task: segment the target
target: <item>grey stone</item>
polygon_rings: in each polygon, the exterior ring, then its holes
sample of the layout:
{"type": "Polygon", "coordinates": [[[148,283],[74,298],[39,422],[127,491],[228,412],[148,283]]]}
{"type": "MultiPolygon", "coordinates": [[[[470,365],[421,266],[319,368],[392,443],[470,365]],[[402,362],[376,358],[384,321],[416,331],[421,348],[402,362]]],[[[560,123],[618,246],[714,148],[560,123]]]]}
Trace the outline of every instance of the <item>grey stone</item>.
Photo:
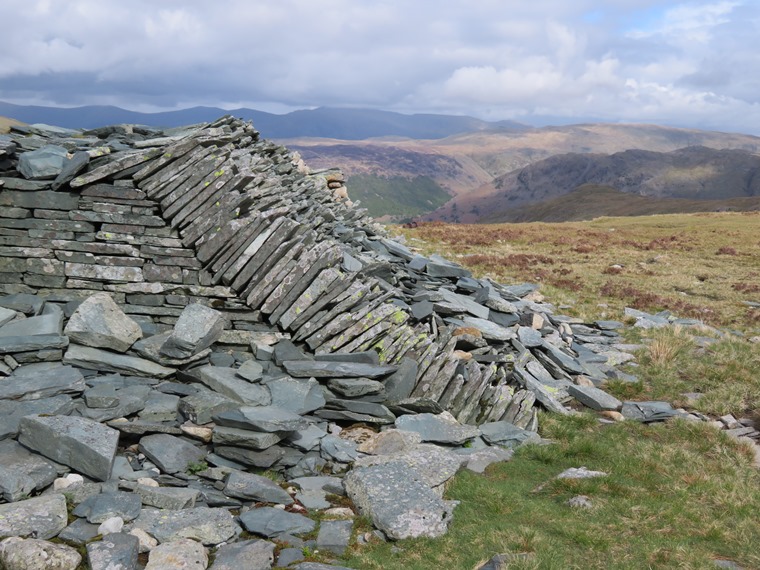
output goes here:
{"type": "Polygon", "coordinates": [[[357,448],[360,452],[372,455],[387,455],[403,453],[416,447],[422,440],[421,435],[416,432],[397,430],[399,429],[390,429],[378,433],[360,444],[357,448]]]}
{"type": "Polygon", "coordinates": [[[291,432],[286,439],[289,444],[303,451],[309,451],[317,447],[321,439],[328,434],[327,432],[316,425],[310,424],[309,426],[303,429],[291,432]]]}
{"type": "Polygon", "coordinates": [[[306,414],[325,406],[325,399],[322,390],[318,382],[312,378],[305,379],[301,378],[280,377],[264,382],[271,395],[272,405],[292,412],[299,415],[306,414]]]}
{"type": "Polygon", "coordinates": [[[595,410],[620,410],[623,405],[621,401],[600,389],[592,386],[570,385],[567,388],[571,396],[586,406],[595,410]]]}
{"type": "Polygon", "coordinates": [[[260,380],[263,375],[263,366],[254,360],[248,360],[241,365],[236,373],[250,382],[254,382],[260,380]]]}
{"type": "Polygon", "coordinates": [[[232,544],[228,544],[221,547],[216,551],[214,562],[209,570],[270,570],[274,561],[274,554],[275,544],[271,542],[263,540],[246,540],[232,544]]]}
{"type": "Polygon", "coordinates": [[[455,452],[461,455],[464,460],[464,467],[469,470],[478,473],[483,473],[489,465],[510,460],[514,452],[510,449],[506,449],[499,447],[488,447],[481,449],[463,449],[455,450],[455,452]]]}
{"type": "Polygon", "coordinates": [[[353,521],[349,520],[337,520],[333,521],[327,520],[321,521],[319,532],[317,538],[317,548],[321,550],[325,550],[339,556],[343,555],[350,542],[353,528],[353,521]]]}
{"type": "Polygon", "coordinates": [[[296,414],[284,409],[273,406],[244,406],[236,409],[220,412],[213,416],[214,420],[218,425],[258,431],[272,432],[293,431],[308,427],[308,422],[296,414]]]}
{"type": "Polygon", "coordinates": [[[322,362],[349,362],[369,364],[379,365],[380,363],[379,355],[375,350],[369,351],[348,353],[344,352],[339,352],[315,355],[314,360],[322,362]]]}
{"type": "Polygon", "coordinates": [[[384,383],[385,387],[386,398],[388,402],[398,402],[409,397],[414,389],[416,382],[418,370],[418,362],[410,358],[404,357],[399,364],[398,370],[387,378],[384,383]]]}
{"type": "Polygon", "coordinates": [[[173,511],[144,509],[139,516],[133,523],[133,528],[140,528],[157,539],[161,543],[181,538],[190,538],[198,541],[205,545],[216,545],[229,540],[239,534],[240,529],[228,509],[219,508],[196,507],[191,509],[185,509],[173,511]]]}
{"type": "Polygon", "coordinates": [[[174,474],[186,471],[190,465],[199,463],[206,457],[206,451],[180,438],[166,434],[155,434],[140,438],[139,449],[143,453],[165,473],[174,474]]]}
{"type": "Polygon", "coordinates": [[[250,500],[288,505],[294,501],[287,492],[278,485],[268,478],[250,473],[236,471],[232,471],[227,478],[224,490],[225,495],[246,500],[250,500]]]}
{"type": "Polygon", "coordinates": [[[179,379],[199,382],[216,392],[241,403],[258,406],[268,406],[272,399],[269,389],[259,384],[252,383],[238,376],[237,371],[232,368],[226,368],[207,365],[179,373],[179,379]]]}
{"type": "Polygon", "coordinates": [[[67,336],[57,335],[12,336],[8,337],[0,337],[0,354],[12,354],[16,353],[54,349],[65,349],[70,342],[67,336]]]}
{"type": "Polygon", "coordinates": [[[101,523],[112,517],[120,517],[124,522],[128,522],[136,518],[140,513],[142,504],[139,495],[132,493],[118,491],[103,493],[89,497],[78,505],[72,513],[76,516],[86,518],[88,522],[95,524],[101,523]]]}
{"type": "Polygon", "coordinates": [[[322,456],[326,459],[342,463],[351,463],[356,460],[359,455],[354,442],[337,437],[333,435],[327,435],[320,440],[320,447],[322,456]]]}
{"type": "Polygon", "coordinates": [[[17,368],[12,375],[0,382],[0,400],[10,399],[15,400],[39,400],[45,398],[50,398],[63,394],[77,394],[83,392],[86,387],[82,374],[77,370],[69,366],[64,366],[57,364],[52,366],[42,365],[32,365],[17,368]]]}
{"type": "Polygon", "coordinates": [[[32,537],[46,540],[55,537],[66,527],[68,515],[65,496],[57,493],[6,504],[0,504],[0,539],[12,536],[25,537],[32,537]]]}
{"type": "Polygon", "coordinates": [[[116,304],[108,293],[96,293],[83,301],[72,315],[68,322],[64,331],[73,342],[92,347],[103,348],[120,352],[125,352],[131,347],[133,343],[142,338],[142,331],[138,324],[124,313],[116,304]]]}
{"type": "Polygon", "coordinates": [[[439,261],[428,260],[425,267],[425,270],[428,275],[432,277],[448,277],[452,278],[467,277],[471,277],[471,272],[463,267],[451,264],[445,260],[438,258],[441,260],[439,261]]]}
{"type": "Polygon", "coordinates": [[[45,335],[60,336],[62,332],[63,315],[60,313],[50,313],[12,321],[0,327],[0,337],[16,337],[45,335]]]}
{"type": "Polygon", "coordinates": [[[284,435],[276,432],[264,432],[219,426],[213,428],[212,440],[215,445],[227,445],[247,448],[257,450],[264,450],[278,443],[283,439],[284,435]]]}
{"type": "Polygon", "coordinates": [[[151,394],[151,390],[150,386],[142,385],[127,385],[114,390],[118,401],[115,407],[109,408],[86,408],[80,407],[78,410],[81,415],[99,422],[104,422],[136,413],[143,409],[147,400],[151,394]]]}
{"type": "Polygon", "coordinates": [[[186,538],[179,538],[159,545],[151,550],[149,556],[148,563],[145,567],[145,570],[206,570],[208,563],[208,555],[203,545],[196,541],[186,538]]]}
{"type": "Polygon", "coordinates": [[[292,376],[297,377],[332,378],[360,378],[364,377],[372,379],[380,378],[396,372],[397,366],[380,365],[349,362],[323,362],[302,360],[300,361],[284,361],[283,365],[288,373],[292,376]]]}
{"type": "Polygon", "coordinates": [[[430,442],[460,445],[480,434],[479,429],[473,426],[460,424],[451,414],[445,412],[437,415],[428,413],[413,415],[403,415],[396,419],[395,424],[397,429],[415,432],[420,434],[423,442],[430,442]]]}
{"type": "Polygon", "coordinates": [[[211,422],[214,414],[229,410],[236,410],[240,404],[236,401],[232,399],[207,389],[203,389],[191,395],[185,397],[180,400],[179,409],[180,413],[186,418],[194,423],[202,425],[211,422]]]}
{"type": "Polygon", "coordinates": [[[69,182],[86,167],[90,160],[90,156],[88,152],[82,151],[74,152],[72,158],[65,161],[62,169],[53,182],[51,186],[54,192],[69,182]]]}
{"type": "Polygon", "coordinates": [[[357,400],[333,399],[327,403],[327,408],[331,410],[340,409],[377,418],[384,423],[391,423],[395,420],[395,416],[386,406],[372,402],[357,400]]]}
{"type": "Polygon", "coordinates": [[[451,451],[436,445],[428,444],[419,444],[401,453],[386,455],[378,455],[359,458],[355,463],[354,467],[365,467],[395,463],[399,463],[414,470],[418,474],[418,479],[431,488],[439,487],[454,476],[461,469],[465,459],[451,451]]]}
{"type": "Polygon", "coordinates": [[[239,518],[241,523],[249,532],[269,538],[277,538],[287,534],[297,535],[311,532],[316,526],[314,521],[302,515],[291,513],[271,507],[260,507],[241,514],[239,518]]]}
{"type": "Polygon", "coordinates": [[[499,445],[504,447],[513,448],[527,442],[536,442],[541,440],[537,433],[522,429],[506,421],[497,421],[479,425],[484,440],[488,443],[494,445],[499,445]]]}
{"type": "Polygon", "coordinates": [[[280,462],[285,456],[287,447],[273,446],[261,451],[231,446],[222,446],[216,445],[214,448],[216,454],[226,459],[232,460],[236,464],[238,468],[243,469],[247,466],[262,469],[267,469],[271,467],[276,463],[280,462]]]}
{"type": "Polygon", "coordinates": [[[160,350],[164,343],[172,335],[171,331],[166,331],[148,337],[138,341],[132,346],[132,350],[144,358],[148,359],[163,366],[172,367],[181,367],[204,359],[213,355],[210,349],[205,349],[190,357],[181,359],[171,358],[161,354],[160,350]]]}
{"type": "Polygon", "coordinates": [[[6,570],[76,570],[82,559],[81,555],[73,547],[32,538],[26,539],[15,537],[9,537],[0,542],[0,566],[6,570]]]}
{"type": "Polygon", "coordinates": [[[294,361],[313,360],[313,357],[306,354],[292,342],[286,339],[281,339],[274,347],[274,352],[273,357],[275,362],[278,366],[282,366],[285,361],[294,361]]]}
{"type": "Polygon", "coordinates": [[[177,487],[156,487],[138,484],[134,487],[133,492],[139,495],[144,505],[151,506],[161,509],[173,510],[177,510],[193,508],[201,493],[196,489],[177,487]]]}
{"type": "Polygon", "coordinates": [[[355,378],[351,379],[337,378],[328,381],[328,387],[333,391],[347,398],[356,398],[367,395],[371,395],[383,393],[385,389],[384,384],[378,381],[372,380],[365,378],[355,378]]]}
{"type": "Polygon", "coordinates": [[[183,309],[174,327],[172,334],[161,348],[161,353],[172,358],[186,358],[212,345],[222,334],[225,324],[224,317],[220,312],[195,302],[183,309]]]}
{"type": "Polygon", "coordinates": [[[517,337],[522,345],[527,348],[531,348],[541,346],[543,342],[543,338],[541,332],[530,327],[522,326],[517,329],[517,337]]]}
{"type": "Polygon", "coordinates": [[[300,548],[283,548],[279,553],[276,566],[278,568],[291,566],[291,565],[304,559],[303,550],[300,548]]]}
{"type": "Polygon", "coordinates": [[[54,179],[61,173],[67,160],[68,151],[62,146],[48,145],[38,149],[25,152],[20,155],[18,162],[17,169],[27,180],[33,180],[54,179]]]}
{"type": "Polygon", "coordinates": [[[464,325],[468,327],[473,327],[479,330],[484,338],[488,340],[499,341],[505,342],[516,337],[515,333],[511,330],[485,319],[474,317],[465,317],[463,320],[464,325]]]}
{"type": "Polygon", "coordinates": [[[76,519],[63,530],[58,536],[58,538],[68,543],[79,545],[83,545],[89,542],[98,535],[98,525],[89,523],[83,519],[76,519]]]}
{"type": "Polygon", "coordinates": [[[608,475],[606,472],[589,470],[584,466],[577,468],[568,468],[556,476],[555,479],[581,479],[603,477],[608,475]]]}
{"type": "Polygon", "coordinates": [[[130,375],[165,378],[175,373],[174,369],[161,366],[153,362],[137,357],[109,352],[101,349],[71,344],[63,357],[63,363],[83,368],[101,371],[123,373],[130,375]]]}
{"type": "Polygon", "coordinates": [[[156,422],[172,422],[176,420],[178,414],[179,396],[162,393],[152,390],[145,403],[144,407],[139,413],[140,421],[145,423],[156,422]]]}
{"type": "Polygon", "coordinates": [[[651,401],[649,402],[624,402],[622,407],[621,412],[626,419],[631,419],[640,421],[646,423],[665,420],[675,416],[686,415],[673,408],[668,402],[651,401]]]}
{"type": "MultiPolygon", "coordinates": [[[[0,297],[0,307],[2,307],[16,311],[28,316],[38,315],[42,310],[44,303],[43,299],[35,295],[23,293],[14,294],[0,297]]],[[[27,195],[24,192],[21,196],[27,195]]]]}
{"type": "Polygon", "coordinates": [[[86,418],[65,416],[27,416],[22,419],[19,428],[19,443],[57,462],[71,467],[81,473],[97,480],[104,481],[109,480],[120,433],[113,429],[86,418]]]}
{"type": "Polygon", "coordinates": [[[135,536],[123,533],[113,533],[107,535],[100,541],[87,544],[87,553],[90,570],[137,570],[139,547],[139,539],[135,536]]]}
{"type": "Polygon", "coordinates": [[[17,501],[37,490],[41,490],[53,483],[57,476],[57,466],[41,456],[30,452],[14,441],[2,441],[0,445],[0,492],[5,500],[9,502],[17,501]]]}
{"type": "Polygon", "coordinates": [[[453,503],[444,501],[422,481],[420,475],[413,469],[399,462],[391,462],[386,464],[352,469],[345,478],[345,487],[347,494],[362,515],[369,517],[377,528],[381,530],[390,538],[395,540],[425,536],[430,537],[442,536],[447,531],[453,509],[453,503]]]}

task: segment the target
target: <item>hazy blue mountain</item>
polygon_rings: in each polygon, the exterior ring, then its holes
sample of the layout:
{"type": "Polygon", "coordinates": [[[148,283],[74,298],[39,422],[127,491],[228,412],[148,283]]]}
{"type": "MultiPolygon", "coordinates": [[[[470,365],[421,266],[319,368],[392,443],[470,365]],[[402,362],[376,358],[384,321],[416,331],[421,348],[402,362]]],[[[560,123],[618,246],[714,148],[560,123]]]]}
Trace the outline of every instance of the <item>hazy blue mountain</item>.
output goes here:
{"type": "Polygon", "coordinates": [[[28,123],[43,123],[70,128],[93,128],[111,124],[128,123],[162,127],[171,127],[210,121],[227,114],[253,121],[254,126],[268,138],[280,139],[302,137],[336,138],[346,140],[359,140],[372,137],[397,136],[418,139],[438,139],[465,132],[495,130],[522,131],[531,127],[510,121],[488,122],[471,117],[428,114],[407,115],[393,112],[362,109],[319,108],[312,110],[301,110],[279,115],[246,108],[228,110],[212,107],[195,107],[176,111],[153,113],[142,113],[111,106],[87,106],[71,108],[63,108],[36,106],[23,106],[0,102],[0,116],[6,116],[28,123]]]}

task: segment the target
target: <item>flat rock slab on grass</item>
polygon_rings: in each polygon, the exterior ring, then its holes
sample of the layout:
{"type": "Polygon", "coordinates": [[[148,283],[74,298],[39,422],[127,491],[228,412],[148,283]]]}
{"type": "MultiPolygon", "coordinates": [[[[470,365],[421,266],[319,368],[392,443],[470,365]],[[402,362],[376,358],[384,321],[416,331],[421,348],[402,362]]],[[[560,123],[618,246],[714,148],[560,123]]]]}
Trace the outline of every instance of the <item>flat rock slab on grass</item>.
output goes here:
{"type": "Polygon", "coordinates": [[[71,316],[64,330],[65,334],[74,342],[91,347],[104,348],[120,352],[126,352],[134,342],[142,338],[142,331],[138,324],[124,313],[107,293],[97,293],[85,299],[71,316]]]}
{"type": "Polygon", "coordinates": [[[431,488],[438,487],[454,476],[462,467],[464,460],[461,456],[447,449],[431,444],[420,444],[402,453],[389,455],[379,455],[363,457],[356,460],[354,467],[364,467],[394,463],[399,463],[415,471],[418,479],[431,488]]]}
{"type": "Polygon", "coordinates": [[[146,359],[128,355],[119,354],[96,348],[72,344],[64,355],[63,362],[77,367],[105,372],[115,372],[138,376],[161,378],[165,378],[175,373],[175,369],[162,366],[146,359]]]}
{"type": "Polygon", "coordinates": [[[345,487],[347,494],[361,514],[369,517],[375,526],[393,540],[418,537],[437,537],[445,534],[452,516],[454,503],[443,500],[421,480],[420,475],[413,469],[399,462],[392,462],[382,465],[354,468],[345,478],[345,487]]]}
{"type": "Polygon", "coordinates": [[[25,537],[34,537],[42,539],[49,539],[58,535],[67,525],[68,512],[64,495],[56,493],[7,504],[0,504],[0,539],[12,536],[25,537]]]}
{"type": "Polygon", "coordinates": [[[434,414],[426,413],[414,415],[402,415],[395,420],[396,429],[419,433],[423,442],[430,442],[457,445],[462,445],[467,441],[478,436],[480,432],[477,427],[473,426],[460,424],[451,414],[445,412],[441,414],[434,414]]]}
{"type": "Polygon", "coordinates": [[[274,551],[275,547],[274,543],[263,540],[248,540],[222,546],[216,552],[214,562],[209,570],[267,570],[271,569],[274,559],[274,551]]]}
{"type": "Polygon", "coordinates": [[[262,507],[250,510],[240,515],[239,520],[249,532],[269,538],[276,538],[286,534],[297,535],[311,532],[315,527],[315,522],[304,516],[271,507],[262,507]]]}
{"type": "Polygon", "coordinates": [[[76,570],[81,562],[82,557],[73,547],[32,538],[26,539],[15,537],[10,537],[0,542],[0,567],[9,570],[76,570]]]}
{"type": "Polygon", "coordinates": [[[540,436],[537,433],[525,430],[505,421],[499,421],[482,424],[480,427],[483,439],[490,444],[511,448],[515,448],[527,442],[536,442],[540,440],[540,436]]]}
{"type": "Polygon", "coordinates": [[[173,358],[187,358],[209,347],[220,337],[224,329],[225,322],[223,316],[220,312],[195,302],[185,307],[179,317],[170,336],[159,351],[166,356],[173,358]]]}
{"type": "Polygon", "coordinates": [[[140,528],[155,538],[161,543],[182,538],[190,538],[198,541],[205,545],[216,545],[229,540],[240,532],[240,528],[236,523],[233,516],[227,509],[221,508],[195,507],[197,508],[172,511],[143,509],[140,515],[133,523],[133,528],[140,528]]]}
{"type": "Polygon", "coordinates": [[[117,448],[119,437],[118,431],[94,421],[85,418],[68,416],[27,416],[20,421],[18,442],[58,463],[66,465],[83,474],[100,481],[105,481],[109,479],[117,448]]]}
{"type": "Polygon", "coordinates": [[[139,549],[139,539],[135,536],[123,533],[106,534],[101,541],[87,543],[87,551],[90,570],[131,570],[137,568],[139,549]]]}
{"type": "Polygon", "coordinates": [[[637,420],[646,423],[659,421],[663,421],[671,417],[682,415],[682,413],[672,407],[668,402],[658,401],[651,401],[649,402],[624,402],[621,411],[622,415],[627,419],[637,420]]]}
{"type": "Polygon", "coordinates": [[[589,478],[604,477],[609,475],[605,472],[589,470],[584,466],[577,468],[569,468],[559,474],[554,478],[559,479],[584,479],[589,478]]]}
{"type": "Polygon", "coordinates": [[[567,388],[570,395],[581,403],[590,408],[598,411],[607,410],[619,411],[622,407],[622,402],[613,396],[598,388],[590,386],[570,385],[567,388]]]}
{"type": "Polygon", "coordinates": [[[274,503],[287,505],[293,503],[293,500],[287,492],[274,482],[268,478],[250,473],[238,471],[233,471],[228,476],[224,490],[225,495],[246,500],[252,500],[262,502],[274,503]]]}
{"type": "Polygon", "coordinates": [[[283,365],[290,376],[299,377],[330,378],[365,378],[374,379],[383,377],[393,373],[397,370],[397,366],[368,364],[351,362],[332,362],[299,360],[300,361],[284,361],[283,365]]]}
{"type": "Polygon", "coordinates": [[[72,513],[76,516],[86,518],[88,522],[95,524],[104,523],[107,519],[119,516],[125,523],[135,519],[140,514],[142,503],[139,495],[127,492],[117,491],[115,492],[103,493],[89,497],[77,506],[72,513]]]}
{"type": "Polygon", "coordinates": [[[13,374],[0,383],[0,400],[37,400],[51,397],[61,394],[77,394],[82,392],[87,388],[83,377],[80,371],[70,366],[55,365],[47,368],[41,368],[36,365],[19,367],[13,374]]]}
{"type": "Polygon", "coordinates": [[[187,471],[189,465],[199,463],[205,458],[206,454],[204,450],[185,440],[168,434],[155,434],[140,438],[139,449],[143,453],[165,473],[173,474],[187,471]]]}
{"type": "Polygon", "coordinates": [[[293,412],[274,406],[243,406],[233,410],[229,410],[214,414],[213,419],[218,425],[258,431],[270,432],[293,431],[304,429],[309,426],[309,422],[293,412]]]}
{"type": "Polygon", "coordinates": [[[208,555],[204,546],[195,540],[187,539],[178,539],[165,543],[161,544],[150,551],[149,560],[144,570],[206,570],[208,563],[208,555]]]}

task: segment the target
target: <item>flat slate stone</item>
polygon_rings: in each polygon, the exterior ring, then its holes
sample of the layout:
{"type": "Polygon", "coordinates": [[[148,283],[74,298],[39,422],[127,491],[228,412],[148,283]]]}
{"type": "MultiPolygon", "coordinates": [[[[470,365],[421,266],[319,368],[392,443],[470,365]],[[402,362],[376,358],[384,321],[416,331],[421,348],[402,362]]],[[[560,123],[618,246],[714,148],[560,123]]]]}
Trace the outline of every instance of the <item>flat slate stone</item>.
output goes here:
{"type": "Polygon", "coordinates": [[[224,330],[225,322],[222,313],[198,303],[193,303],[184,308],[174,327],[172,334],[161,348],[161,353],[172,358],[187,358],[209,347],[218,340],[224,330]]]}
{"type": "Polygon", "coordinates": [[[481,434],[478,428],[470,425],[461,424],[447,412],[440,414],[434,414],[426,413],[414,415],[402,415],[395,420],[396,429],[419,433],[423,442],[428,442],[461,445],[481,434]]]}
{"type": "Polygon", "coordinates": [[[391,539],[396,540],[419,537],[437,537],[445,534],[452,516],[453,504],[443,500],[420,479],[420,475],[413,469],[398,462],[391,462],[386,464],[352,469],[344,479],[346,492],[361,514],[370,518],[375,526],[382,531],[391,539]]]}
{"type": "Polygon", "coordinates": [[[88,561],[90,570],[132,570],[137,568],[139,549],[139,538],[130,534],[120,533],[113,533],[105,536],[99,541],[87,544],[88,561]]]}
{"type": "Polygon", "coordinates": [[[34,316],[24,319],[14,320],[0,327],[0,337],[16,337],[46,335],[61,335],[63,318],[62,313],[51,313],[34,316]]]}
{"type": "Polygon", "coordinates": [[[297,535],[311,532],[316,526],[315,522],[305,516],[270,507],[261,507],[244,512],[239,517],[241,523],[247,531],[268,538],[277,538],[283,535],[297,535]]]}
{"type": "Polygon", "coordinates": [[[417,361],[410,358],[404,357],[399,364],[397,371],[390,376],[384,381],[386,397],[387,402],[399,402],[409,397],[414,389],[418,371],[418,365],[417,361]]]}
{"type": "Polygon", "coordinates": [[[202,462],[206,455],[206,451],[181,438],[166,434],[154,434],[140,438],[139,449],[143,453],[165,473],[173,474],[187,471],[189,464],[202,462]]]}
{"type": "Polygon", "coordinates": [[[48,145],[38,149],[25,152],[20,155],[18,162],[17,169],[27,180],[33,180],[54,179],[61,173],[67,160],[68,150],[62,146],[48,145]]]}
{"type": "Polygon", "coordinates": [[[397,371],[397,366],[368,364],[351,362],[341,362],[309,361],[302,360],[298,361],[284,361],[283,365],[290,376],[299,377],[330,378],[361,378],[363,377],[373,379],[381,378],[397,371]]]}
{"type": "Polygon", "coordinates": [[[190,538],[198,541],[205,545],[216,545],[229,540],[239,534],[240,528],[236,523],[233,516],[227,509],[221,508],[195,507],[196,508],[172,511],[162,510],[143,509],[140,515],[133,523],[133,528],[140,528],[157,539],[161,543],[181,538],[190,538]]]}
{"type": "Polygon", "coordinates": [[[51,366],[40,366],[36,365],[20,367],[10,376],[0,382],[0,400],[39,400],[45,398],[51,398],[63,394],[78,394],[83,392],[87,386],[80,371],[70,366],[55,365],[51,366]]]}
{"type": "Polygon", "coordinates": [[[319,532],[317,538],[317,548],[321,550],[325,550],[339,556],[343,555],[350,542],[353,528],[353,520],[325,520],[321,522],[319,532]]]}
{"type": "Polygon", "coordinates": [[[99,534],[98,531],[99,525],[88,523],[86,520],[77,518],[62,531],[58,536],[58,538],[68,543],[72,543],[78,545],[83,545],[89,542],[99,534]]]}
{"type": "Polygon", "coordinates": [[[225,545],[216,550],[214,561],[209,570],[270,570],[274,561],[274,554],[275,544],[271,542],[263,540],[247,540],[225,545]]]}
{"type": "Polygon", "coordinates": [[[124,522],[128,522],[136,518],[140,514],[142,503],[139,495],[127,492],[117,491],[102,493],[89,497],[78,505],[72,513],[76,516],[86,518],[88,522],[95,524],[103,523],[110,518],[115,517],[120,517],[124,522]]]}
{"type": "Polygon", "coordinates": [[[263,382],[269,390],[272,400],[271,405],[288,410],[296,414],[301,415],[320,409],[325,405],[325,398],[319,382],[312,378],[291,378],[286,376],[263,382]]]}
{"type": "Polygon", "coordinates": [[[207,365],[191,369],[178,375],[181,380],[199,382],[216,392],[241,403],[256,406],[266,406],[270,404],[272,399],[269,389],[261,384],[250,382],[240,377],[236,369],[207,365]]]}
{"type": "Polygon", "coordinates": [[[56,493],[7,504],[0,504],[0,539],[13,536],[24,537],[34,537],[46,540],[57,536],[67,525],[68,512],[64,495],[56,493]]]}
{"type": "Polygon", "coordinates": [[[215,445],[226,446],[234,446],[257,450],[264,450],[280,442],[286,435],[275,432],[264,432],[227,427],[219,426],[214,426],[212,434],[212,440],[215,445]]]}
{"type": "Polygon", "coordinates": [[[598,388],[589,386],[573,385],[567,387],[569,394],[586,406],[595,410],[612,410],[617,411],[622,408],[622,402],[613,396],[598,388]]]}
{"type": "Polygon", "coordinates": [[[224,490],[225,495],[247,500],[288,505],[293,503],[293,500],[287,492],[278,485],[268,478],[250,473],[238,471],[232,471],[227,478],[224,490]]]}
{"type": "Polygon", "coordinates": [[[506,421],[497,421],[479,425],[484,440],[488,443],[494,445],[499,445],[505,447],[514,448],[526,442],[539,441],[540,439],[537,433],[522,429],[506,421]]]}
{"type": "Polygon", "coordinates": [[[308,427],[308,421],[290,411],[274,406],[244,406],[236,409],[220,412],[214,415],[213,419],[218,425],[258,431],[271,432],[294,431],[308,427]]]}
{"type": "Polygon", "coordinates": [[[185,538],[180,538],[159,545],[150,551],[148,562],[144,570],[206,570],[208,563],[208,554],[204,546],[197,541],[185,538]]]}
{"type": "Polygon", "coordinates": [[[83,474],[100,481],[109,480],[119,438],[118,431],[87,418],[67,416],[27,416],[20,421],[18,442],[58,463],[66,465],[83,474]]]}
{"type": "Polygon", "coordinates": [[[175,369],[165,367],[145,359],[128,355],[118,354],[101,349],[71,344],[63,357],[63,363],[83,368],[107,372],[124,373],[128,375],[142,376],[160,378],[165,378],[175,373],[175,369]]]}
{"type": "Polygon", "coordinates": [[[200,490],[180,487],[155,487],[137,484],[132,491],[141,498],[144,505],[151,506],[161,509],[174,510],[188,509],[194,507],[201,494],[200,490]]]}
{"type": "Polygon", "coordinates": [[[453,477],[461,468],[464,462],[463,458],[452,451],[433,444],[418,444],[400,453],[362,457],[355,462],[354,467],[365,467],[377,465],[382,465],[395,462],[400,463],[414,470],[418,474],[418,479],[431,488],[438,487],[453,477]]]}
{"type": "Polygon", "coordinates": [[[378,381],[362,378],[344,379],[346,378],[336,378],[328,381],[327,385],[333,391],[347,398],[356,398],[367,395],[371,395],[383,393],[385,389],[384,384],[378,381]]]}

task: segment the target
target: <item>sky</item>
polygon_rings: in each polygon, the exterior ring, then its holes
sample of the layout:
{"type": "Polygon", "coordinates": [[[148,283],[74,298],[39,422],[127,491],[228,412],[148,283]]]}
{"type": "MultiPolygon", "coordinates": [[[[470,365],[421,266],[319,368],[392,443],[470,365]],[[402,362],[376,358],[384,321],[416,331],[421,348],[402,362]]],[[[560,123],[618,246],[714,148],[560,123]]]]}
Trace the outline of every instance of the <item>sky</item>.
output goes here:
{"type": "Polygon", "coordinates": [[[234,109],[242,106],[278,113],[321,106],[383,109],[405,113],[439,113],[468,115],[490,120],[510,119],[529,123],[586,121],[641,122],[760,134],[760,0],[90,0],[0,0],[0,100],[13,103],[64,106],[107,104],[139,111],[169,110],[204,105],[234,109]]]}

